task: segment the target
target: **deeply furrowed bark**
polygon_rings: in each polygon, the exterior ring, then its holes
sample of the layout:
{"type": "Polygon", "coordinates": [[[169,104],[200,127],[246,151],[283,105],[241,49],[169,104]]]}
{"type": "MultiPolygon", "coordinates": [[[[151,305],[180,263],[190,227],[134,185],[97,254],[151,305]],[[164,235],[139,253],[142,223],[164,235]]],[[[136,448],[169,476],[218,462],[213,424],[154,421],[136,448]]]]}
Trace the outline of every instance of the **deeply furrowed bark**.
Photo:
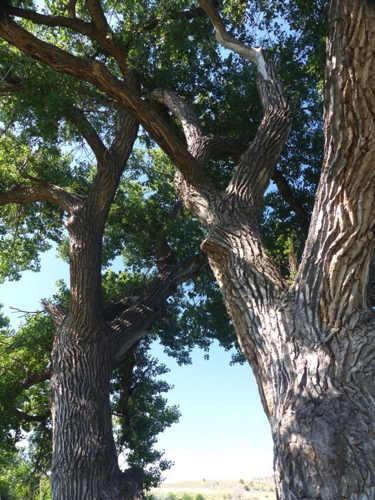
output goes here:
{"type": "Polygon", "coordinates": [[[58,500],[80,499],[85,500],[118,500],[142,498],[142,478],[135,472],[128,471],[124,473],[119,469],[112,429],[109,395],[109,385],[115,358],[114,346],[108,345],[111,338],[111,332],[104,329],[96,332],[90,331],[92,338],[90,342],[76,340],[82,333],[81,329],[77,332],[67,319],[59,329],[53,352],[53,376],[51,382],[53,413],[54,447],[52,475],[53,486],[52,498],[58,500]]]}
{"type": "MultiPolygon", "coordinates": [[[[280,500],[336,499],[369,500],[375,498],[375,393],[373,378],[375,369],[374,314],[366,303],[369,274],[373,256],[375,151],[374,122],[375,97],[372,88],[374,75],[375,3],[356,0],[334,0],[331,5],[326,84],[326,151],[321,181],[305,254],[295,283],[288,288],[267,256],[259,234],[260,179],[267,178],[273,158],[265,159],[266,143],[270,138],[275,157],[283,142],[282,121],[278,129],[280,137],[265,118],[263,134],[258,134],[249,157],[250,168],[244,170],[241,161],[226,193],[207,204],[192,187],[180,180],[176,186],[186,204],[206,225],[210,235],[202,245],[220,285],[242,349],[254,372],[265,411],[270,421],[274,442],[277,495],[280,500]]],[[[268,102],[261,94],[277,88],[277,79],[268,89],[260,85],[261,100],[268,102]]],[[[271,108],[276,109],[282,101],[271,97],[271,108]]],[[[266,116],[273,116],[265,105],[266,116]]]]}

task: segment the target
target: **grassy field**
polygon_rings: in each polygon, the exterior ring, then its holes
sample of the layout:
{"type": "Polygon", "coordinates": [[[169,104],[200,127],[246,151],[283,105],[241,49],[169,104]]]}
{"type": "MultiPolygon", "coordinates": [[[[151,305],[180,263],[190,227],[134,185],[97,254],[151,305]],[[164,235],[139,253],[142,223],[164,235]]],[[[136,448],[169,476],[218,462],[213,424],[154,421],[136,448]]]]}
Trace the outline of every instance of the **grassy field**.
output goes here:
{"type": "Polygon", "coordinates": [[[273,480],[270,476],[265,478],[255,478],[248,480],[231,481],[227,480],[205,480],[186,482],[171,482],[163,483],[159,488],[152,490],[152,494],[158,500],[276,500],[276,497],[273,480]]]}

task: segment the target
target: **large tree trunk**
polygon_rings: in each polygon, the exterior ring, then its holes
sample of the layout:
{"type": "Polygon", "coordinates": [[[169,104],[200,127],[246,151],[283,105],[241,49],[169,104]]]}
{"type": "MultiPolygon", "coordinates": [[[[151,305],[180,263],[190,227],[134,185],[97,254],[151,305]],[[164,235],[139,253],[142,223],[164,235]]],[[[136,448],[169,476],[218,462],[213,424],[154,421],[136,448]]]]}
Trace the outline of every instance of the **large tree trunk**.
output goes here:
{"type": "MultiPolygon", "coordinates": [[[[305,339],[310,332],[307,315],[290,310],[283,312],[285,330],[288,336],[279,348],[279,355],[272,374],[274,405],[270,420],[275,446],[275,478],[279,499],[314,499],[331,500],[335,499],[368,500],[375,498],[375,402],[374,373],[374,351],[372,340],[375,324],[374,318],[363,318],[363,322],[354,328],[344,328],[325,342],[307,343],[305,339]]],[[[316,332],[322,339],[325,332],[316,332]]]]}
{"type": "Polygon", "coordinates": [[[373,341],[375,319],[372,312],[363,313],[357,323],[333,332],[321,325],[320,313],[295,292],[285,292],[280,299],[272,299],[275,289],[268,289],[268,299],[259,300],[259,293],[265,282],[254,280],[254,266],[249,265],[256,260],[252,251],[242,240],[242,245],[233,245],[230,253],[219,258],[218,246],[205,243],[212,267],[220,279],[227,307],[231,315],[242,349],[254,372],[265,411],[270,423],[274,442],[274,463],[277,492],[280,500],[343,499],[354,500],[375,498],[375,406],[374,365],[375,351],[373,341]],[[235,251],[236,247],[241,250],[240,255],[235,251]],[[256,296],[256,310],[253,302],[256,296]]]}
{"type": "Polygon", "coordinates": [[[109,395],[109,385],[115,358],[110,331],[103,330],[91,331],[90,340],[86,341],[79,338],[79,334],[67,318],[59,329],[53,352],[53,374],[51,382],[53,414],[54,448],[52,475],[53,492],[52,498],[58,500],[97,500],[101,499],[116,500],[124,500],[142,497],[142,482],[140,476],[129,471],[122,473],[119,468],[112,429],[109,395]]]}

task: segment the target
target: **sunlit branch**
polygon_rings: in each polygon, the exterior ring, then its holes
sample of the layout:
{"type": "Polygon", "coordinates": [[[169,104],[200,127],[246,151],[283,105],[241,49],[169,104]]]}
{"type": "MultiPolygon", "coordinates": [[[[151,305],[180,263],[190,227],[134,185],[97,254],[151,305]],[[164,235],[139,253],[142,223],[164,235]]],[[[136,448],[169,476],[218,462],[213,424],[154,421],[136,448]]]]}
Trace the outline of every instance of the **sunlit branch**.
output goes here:
{"type": "Polygon", "coordinates": [[[151,93],[151,98],[165,105],[180,121],[184,131],[188,146],[195,143],[198,138],[202,137],[202,131],[199,120],[191,105],[172,91],[163,89],[156,89],[151,93]]]}
{"type": "Polygon", "coordinates": [[[215,29],[215,36],[217,40],[221,45],[247,59],[256,65],[263,78],[268,81],[269,77],[264,58],[261,49],[250,47],[240,42],[228,34],[220,15],[212,3],[208,0],[199,0],[200,4],[210,19],[215,29]]]}

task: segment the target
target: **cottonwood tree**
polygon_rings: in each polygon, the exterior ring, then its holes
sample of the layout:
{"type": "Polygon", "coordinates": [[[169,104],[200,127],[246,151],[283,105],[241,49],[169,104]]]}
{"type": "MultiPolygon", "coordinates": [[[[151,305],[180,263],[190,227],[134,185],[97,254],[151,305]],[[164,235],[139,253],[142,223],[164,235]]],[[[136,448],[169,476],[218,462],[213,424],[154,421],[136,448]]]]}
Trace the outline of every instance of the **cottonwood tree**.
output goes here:
{"type": "MultiPolygon", "coordinates": [[[[375,4],[369,0],[332,0],[329,5],[312,1],[312,11],[328,14],[327,55],[324,84],[324,117],[325,147],[321,175],[303,254],[287,280],[266,248],[261,235],[262,200],[272,177],[306,227],[306,212],[276,167],[291,128],[290,105],[271,55],[261,48],[250,47],[237,28],[229,35],[222,15],[235,22],[234,8],[246,6],[243,2],[227,2],[221,15],[216,4],[199,0],[200,7],[177,1],[179,11],[164,3],[167,25],[182,19],[201,19],[205,13],[213,25],[218,43],[255,66],[263,119],[250,143],[204,132],[205,114],[195,112],[193,101],[199,110],[199,96],[190,95],[191,102],[182,98],[183,88],[158,88],[158,64],[146,68],[145,56],[157,63],[157,51],[145,54],[136,43],[160,25],[156,2],[132,3],[134,19],[139,20],[138,29],[129,23],[130,11],[111,3],[89,0],[85,2],[51,3],[42,15],[34,10],[11,7],[3,9],[0,36],[24,54],[54,70],[84,82],[121,110],[116,133],[110,147],[105,145],[80,108],[70,114],[96,156],[97,170],[86,196],[23,172],[26,184],[12,186],[0,196],[1,204],[52,201],[67,213],[65,225],[69,234],[71,277],[71,302],[68,310],[45,303],[58,328],[53,349],[52,401],[54,420],[53,498],[130,498],[138,495],[135,478],[118,470],[111,430],[108,398],[110,375],[116,362],[136,340],[147,333],[160,313],[161,302],[173,293],[176,286],[202,270],[206,256],[218,282],[242,350],[256,377],[263,406],[271,425],[275,454],[275,478],[279,499],[323,498],[372,499],[375,493],[374,462],[374,434],[373,344],[374,318],[371,303],[371,280],[373,263],[374,95],[372,88],[374,60],[375,4]],[[101,245],[108,212],[140,124],[178,169],[174,187],[185,205],[204,227],[206,235],[201,247],[204,252],[181,262],[170,262],[165,244],[158,275],[135,300],[122,301],[106,310],[101,301],[101,245]],[[229,153],[236,159],[236,168],[219,187],[208,173],[216,154],[229,153]],[[176,129],[176,120],[183,130],[183,140],[176,129]],[[147,23],[142,13],[151,14],[147,23]]],[[[300,59],[313,72],[313,55],[304,53],[300,59]]],[[[292,20],[304,2],[290,2],[292,20]]],[[[167,31],[157,32],[160,36],[158,50],[164,50],[167,31]]],[[[277,2],[268,3],[275,10],[284,8],[277,2]]],[[[292,43],[284,35],[284,46],[292,43]]],[[[9,85],[23,85],[14,79],[9,85]]]]}

